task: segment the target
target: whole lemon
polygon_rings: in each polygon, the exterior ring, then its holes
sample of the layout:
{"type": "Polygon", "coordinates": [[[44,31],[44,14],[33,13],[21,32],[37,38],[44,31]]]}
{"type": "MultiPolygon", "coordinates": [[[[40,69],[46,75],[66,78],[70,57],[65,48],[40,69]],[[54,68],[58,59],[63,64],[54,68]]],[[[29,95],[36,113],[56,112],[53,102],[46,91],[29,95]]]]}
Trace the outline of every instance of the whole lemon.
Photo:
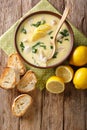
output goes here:
{"type": "Polygon", "coordinates": [[[70,59],[70,64],[77,66],[82,66],[86,64],[87,64],[87,46],[78,46],[73,52],[70,59]]]}
{"type": "Polygon", "coordinates": [[[75,73],[73,80],[73,82],[74,84],[77,89],[87,89],[87,68],[83,67],[83,68],[78,69],[75,73]]]}

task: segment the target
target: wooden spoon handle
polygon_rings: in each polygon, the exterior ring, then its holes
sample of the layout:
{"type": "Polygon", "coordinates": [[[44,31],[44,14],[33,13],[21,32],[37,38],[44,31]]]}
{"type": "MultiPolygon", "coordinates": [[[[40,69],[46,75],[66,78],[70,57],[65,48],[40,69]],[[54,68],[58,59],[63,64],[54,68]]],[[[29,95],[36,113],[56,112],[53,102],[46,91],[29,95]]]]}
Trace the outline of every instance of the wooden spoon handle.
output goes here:
{"type": "Polygon", "coordinates": [[[59,22],[58,26],[53,39],[51,43],[53,47],[51,55],[46,59],[48,60],[52,59],[52,58],[55,53],[56,47],[55,48],[56,39],[57,35],[60,30],[60,29],[64,22],[69,12],[69,7],[66,6],[66,7],[63,13],[62,17],[59,22]]]}
{"type": "Polygon", "coordinates": [[[56,37],[58,33],[59,32],[61,27],[66,19],[67,16],[69,12],[69,7],[65,7],[65,9],[61,19],[60,20],[56,31],[54,37],[55,40],[56,38],[56,37]]]}

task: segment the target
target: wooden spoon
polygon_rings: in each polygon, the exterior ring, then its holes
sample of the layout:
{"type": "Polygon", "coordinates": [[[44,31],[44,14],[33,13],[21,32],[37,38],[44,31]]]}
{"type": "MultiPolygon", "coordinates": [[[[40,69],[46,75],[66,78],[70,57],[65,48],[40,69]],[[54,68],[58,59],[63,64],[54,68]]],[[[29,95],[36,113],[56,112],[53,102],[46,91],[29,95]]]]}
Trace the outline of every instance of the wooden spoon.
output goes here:
{"type": "Polygon", "coordinates": [[[55,46],[57,34],[59,33],[60,29],[61,28],[63,24],[66,19],[67,16],[69,12],[69,7],[66,7],[63,13],[62,17],[59,22],[58,26],[53,39],[51,43],[53,47],[51,55],[46,59],[49,60],[53,57],[53,56],[55,52],[55,46]]]}

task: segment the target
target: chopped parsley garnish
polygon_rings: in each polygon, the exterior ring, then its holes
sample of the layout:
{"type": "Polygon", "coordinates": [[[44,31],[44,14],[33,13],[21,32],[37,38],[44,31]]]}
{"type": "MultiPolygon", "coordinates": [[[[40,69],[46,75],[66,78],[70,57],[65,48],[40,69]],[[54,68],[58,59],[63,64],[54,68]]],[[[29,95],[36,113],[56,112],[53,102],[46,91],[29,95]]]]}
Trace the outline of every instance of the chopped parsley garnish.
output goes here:
{"type": "Polygon", "coordinates": [[[53,31],[51,31],[47,33],[49,34],[47,35],[51,35],[53,32],[53,31]]]}
{"type": "Polygon", "coordinates": [[[45,24],[46,22],[44,19],[41,24],[45,24]]]}
{"type": "Polygon", "coordinates": [[[61,45],[62,43],[62,41],[61,40],[57,40],[57,43],[58,41],[61,45]]]}
{"type": "Polygon", "coordinates": [[[43,44],[43,42],[38,42],[33,46],[31,47],[34,48],[41,44],[43,44]]]}
{"type": "Polygon", "coordinates": [[[25,28],[22,28],[21,31],[22,33],[27,34],[27,32],[25,28]]]}
{"type": "Polygon", "coordinates": [[[58,53],[59,52],[55,52],[52,58],[56,58],[58,53]]]}
{"type": "Polygon", "coordinates": [[[32,53],[36,53],[37,51],[37,47],[39,46],[44,48],[45,50],[46,48],[46,47],[43,42],[38,42],[33,46],[32,47],[32,53]]]}
{"type": "Polygon", "coordinates": [[[64,35],[62,36],[65,37],[69,36],[69,34],[68,30],[64,29],[63,31],[60,31],[60,34],[64,35]]]}
{"type": "Polygon", "coordinates": [[[47,22],[44,20],[42,21],[38,21],[38,22],[34,24],[35,23],[31,24],[31,26],[38,27],[41,25],[45,24],[47,22]]]}
{"type": "Polygon", "coordinates": [[[61,44],[62,44],[64,38],[64,40],[69,40],[69,39],[65,37],[69,36],[69,34],[68,30],[65,29],[59,32],[60,33],[62,37],[58,38],[57,41],[58,42],[61,44]]]}
{"type": "Polygon", "coordinates": [[[23,52],[25,47],[22,41],[20,45],[22,52],[23,52]]]}
{"type": "Polygon", "coordinates": [[[53,46],[50,46],[51,49],[53,49],[53,46]]]}
{"type": "Polygon", "coordinates": [[[39,27],[41,25],[41,21],[39,21],[35,24],[32,24],[32,26],[39,27]]]}
{"type": "Polygon", "coordinates": [[[53,39],[53,36],[51,36],[50,39],[53,39]]]}
{"type": "Polygon", "coordinates": [[[32,53],[36,53],[37,51],[37,49],[33,48],[32,49],[32,53]]]}
{"type": "Polygon", "coordinates": [[[44,47],[42,48],[46,49],[46,46],[44,45],[40,45],[40,47],[44,47]]]}
{"type": "Polygon", "coordinates": [[[69,41],[69,39],[67,37],[65,40],[69,41]]]}

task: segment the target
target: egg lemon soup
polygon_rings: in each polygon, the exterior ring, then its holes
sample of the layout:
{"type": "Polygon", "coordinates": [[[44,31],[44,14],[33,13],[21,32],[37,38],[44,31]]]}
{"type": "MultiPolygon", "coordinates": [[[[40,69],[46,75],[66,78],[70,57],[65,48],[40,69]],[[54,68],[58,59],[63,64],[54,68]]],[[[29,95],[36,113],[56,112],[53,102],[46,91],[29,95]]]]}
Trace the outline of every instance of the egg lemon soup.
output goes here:
{"type": "Polygon", "coordinates": [[[36,14],[24,20],[20,26],[19,26],[16,37],[16,41],[19,52],[26,61],[33,65],[37,67],[49,67],[57,64],[64,60],[69,53],[71,49],[71,35],[68,26],[64,23],[59,32],[56,38],[55,45],[56,47],[55,52],[53,56],[49,61],[48,58],[52,53],[53,46],[52,41],[53,38],[55,33],[60,19],[57,17],[53,15],[49,14],[36,14]]]}

